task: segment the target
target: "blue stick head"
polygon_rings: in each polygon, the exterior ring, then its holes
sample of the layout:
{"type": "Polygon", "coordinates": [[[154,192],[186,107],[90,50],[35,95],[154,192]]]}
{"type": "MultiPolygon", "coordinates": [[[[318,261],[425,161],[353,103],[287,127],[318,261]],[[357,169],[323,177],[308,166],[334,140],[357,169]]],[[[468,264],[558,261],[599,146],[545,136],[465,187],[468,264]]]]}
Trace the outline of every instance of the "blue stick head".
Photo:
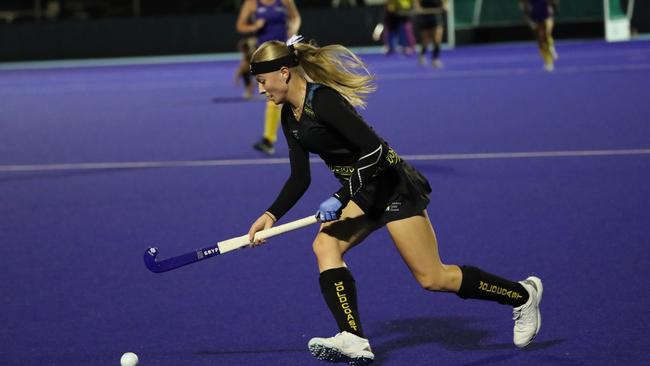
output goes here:
{"type": "Polygon", "coordinates": [[[156,273],[161,272],[161,270],[160,266],[157,261],[156,258],[159,253],[159,251],[157,247],[150,247],[145,251],[144,256],[144,262],[147,268],[151,271],[156,273]]]}

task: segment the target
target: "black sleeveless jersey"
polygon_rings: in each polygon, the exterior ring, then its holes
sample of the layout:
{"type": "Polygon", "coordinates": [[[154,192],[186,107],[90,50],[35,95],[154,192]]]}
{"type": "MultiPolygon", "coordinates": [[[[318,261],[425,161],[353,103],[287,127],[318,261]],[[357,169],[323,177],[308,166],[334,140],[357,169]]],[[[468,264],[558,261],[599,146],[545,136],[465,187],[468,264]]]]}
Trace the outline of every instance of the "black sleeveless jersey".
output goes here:
{"type": "Polygon", "coordinates": [[[308,83],[300,121],[295,119],[288,102],[283,106],[281,115],[282,127],[288,144],[291,169],[291,174],[275,201],[268,210],[278,219],[286,213],[302,196],[310,184],[310,173],[309,152],[320,156],[343,185],[334,195],[345,205],[371,180],[386,167],[397,164],[400,159],[360,116],[355,109],[343,96],[333,89],[320,84],[308,83]]]}

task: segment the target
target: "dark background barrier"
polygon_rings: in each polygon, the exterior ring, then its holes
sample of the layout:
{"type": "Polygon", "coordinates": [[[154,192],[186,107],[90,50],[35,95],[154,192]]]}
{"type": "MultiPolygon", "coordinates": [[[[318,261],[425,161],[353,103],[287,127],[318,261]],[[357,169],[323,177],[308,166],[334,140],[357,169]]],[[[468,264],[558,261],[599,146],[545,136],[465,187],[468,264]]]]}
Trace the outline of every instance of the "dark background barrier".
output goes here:
{"type": "MultiPolygon", "coordinates": [[[[3,0],[0,5],[0,19],[5,19],[0,24],[0,61],[60,59],[236,52],[236,43],[242,36],[236,33],[235,24],[239,5],[237,1],[162,1],[158,2],[125,0],[106,1],[68,1],[64,11],[59,7],[56,19],[51,15],[58,9],[51,9],[51,2],[3,0]],[[35,3],[39,5],[39,10],[32,10],[35,3]]],[[[318,0],[304,1],[297,0],[302,18],[301,34],[317,40],[321,44],[340,43],[350,46],[380,45],[371,39],[372,29],[382,19],[383,6],[330,7],[331,2],[318,0]]],[[[455,0],[456,44],[530,40],[531,36],[515,0],[485,0],[481,5],[480,19],[475,16],[476,0],[455,0]]],[[[602,38],[604,34],[602,1],[588,0],[563,1],[556,21],[555,38],[602,38]]],[[[650,15],[650,1],[640,1],[636,13],[645,11],[650,15]]],[[[650,26],[640,21],[641,30],[650,29],[650,26]]]]}
{"type": "MultiPolygon", "coordinates": [[[[97,19],[82,21],[74,19],[62,20],[54,22],[25,22],[0,25],[0,60],[31,60],[100,57],[107,57],[228,52],[236,52],[237,41],[242,37],[235,29],[237,15],[235,11],[217,14],[156,15],[158,16],[97,19]]],[[[300,9],[302,20],[301,33],[316,40],[321,44],[340,43],[350,46],[372,45],[371,34],[382,13],[382,7],[351,7],[349,8],[310,8],[300,9]]]]}

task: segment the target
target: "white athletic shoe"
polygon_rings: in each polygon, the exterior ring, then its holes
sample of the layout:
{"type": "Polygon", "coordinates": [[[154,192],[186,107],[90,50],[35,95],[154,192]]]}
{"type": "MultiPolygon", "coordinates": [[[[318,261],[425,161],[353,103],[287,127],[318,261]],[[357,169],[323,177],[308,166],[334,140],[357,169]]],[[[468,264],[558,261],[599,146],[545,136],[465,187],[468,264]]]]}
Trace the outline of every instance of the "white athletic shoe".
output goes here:
{"type": "Polygon", "coordinates": [[[526,280],[518,282],[529,292],[529,298],[526,303],[513,309],[513,320],[515,321],[513,337],[513,342],[517,347],[522,348],[526,346],[533,340],[540,330],[541,322],[540,304],[543,292],[543,286],[541,281],[538,277],[530,276],[526,280]]]}
{"type": "Polygon", "coordinates": [[[370,347],[368,340],[348,332],[344,331],[329,338],[313,338],[309,341],[308,346],[310,351],[313,356],[320,360],[330,362],[340,362],[344,361],[353,366],[365,365],[371,363],[374,359],[374,355],[370,347]]]}

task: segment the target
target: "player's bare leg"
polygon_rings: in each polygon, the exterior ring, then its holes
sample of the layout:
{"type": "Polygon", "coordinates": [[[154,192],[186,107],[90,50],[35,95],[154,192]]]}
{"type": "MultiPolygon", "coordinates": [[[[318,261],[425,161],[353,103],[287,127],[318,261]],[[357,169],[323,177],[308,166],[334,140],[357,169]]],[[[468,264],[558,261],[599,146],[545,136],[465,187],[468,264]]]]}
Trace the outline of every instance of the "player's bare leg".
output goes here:
{"type": "Polygon", "coordinates": [[[444,33],[444,27],[441,25],[437,25],[434,31],[434,46],[432,60],[432,67],[439,68],[443,67],[443,64],[440,59],[441,46],[444,33]]]}
{"type": "Polygon", "coordinates": [[[539,309],[543,289],[541,280],[534,276],[528,277],[525,281],[514,282],[483,271],[478,268],[469,266],[445,265],[440,258],[435,233],[431,225],[426,210],[422,216],[416,216],[401,220],[388,223],[387,228],[399,252],[415,278],[423,288],[432,291],[441,291],[454,292],[461,298],[472,298],[493,301],[513,306],[513,319],[515,323],[513,331],[513,341],[517,347],[524,347],[529,344],[539,331],[541,324],[541,317],[539,309]]]}
{"type": "Polygon", "coordinates": [[[436,235],[425,210],[423,216],[414,216],[409,218],[388,223],[387,228],[400,254],[415,278],[423,288],[433,291],[450,291],[457,292],[460,288],[462,276],[459,266],[443,264],[439,255],[436,235]]]}
{"type": "Polygon", "coordinates": [[[428,47],[431,43],[433,39],[433,31],[430,29],[423,29],[421,32],[421,45],[420,52],[418,55],[418,61],[421,65],[425,65],[426,63],[426,55],[428,47]]]}

